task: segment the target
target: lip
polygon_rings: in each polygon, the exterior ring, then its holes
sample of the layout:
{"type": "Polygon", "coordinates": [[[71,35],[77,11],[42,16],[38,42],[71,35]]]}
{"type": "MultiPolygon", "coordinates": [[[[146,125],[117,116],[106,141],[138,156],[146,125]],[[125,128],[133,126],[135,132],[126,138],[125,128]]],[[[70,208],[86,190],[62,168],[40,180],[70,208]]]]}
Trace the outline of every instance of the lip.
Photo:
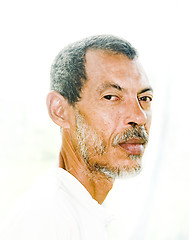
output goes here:
{"type": "Polygon", "coordinates": [[[120,148],[124,150],[129,154],[136,155],[140,155],[144,150],[144,142],[145,144],[144,140],[140,139],[130,139],[125,142],[119,143],[120,148]]]}

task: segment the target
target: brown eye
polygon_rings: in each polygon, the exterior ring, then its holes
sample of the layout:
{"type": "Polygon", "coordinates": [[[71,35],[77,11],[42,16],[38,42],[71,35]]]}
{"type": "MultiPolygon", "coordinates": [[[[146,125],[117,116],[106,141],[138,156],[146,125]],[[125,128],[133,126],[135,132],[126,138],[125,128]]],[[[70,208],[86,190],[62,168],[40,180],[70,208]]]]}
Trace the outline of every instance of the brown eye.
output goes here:
{"type": "Polygon", "coordinates": [[[139,101],[147,102],[148,103],[152,101],[152,98],[148,96],[144,96],[140,98],[139,97],[139,101]]]}
{"type": "Polygon", "coordinates": [[[113,101],[119,100],[119,97],[118,97],[114,95],[107,95],[103,97],[108,100],[113,101]]]}

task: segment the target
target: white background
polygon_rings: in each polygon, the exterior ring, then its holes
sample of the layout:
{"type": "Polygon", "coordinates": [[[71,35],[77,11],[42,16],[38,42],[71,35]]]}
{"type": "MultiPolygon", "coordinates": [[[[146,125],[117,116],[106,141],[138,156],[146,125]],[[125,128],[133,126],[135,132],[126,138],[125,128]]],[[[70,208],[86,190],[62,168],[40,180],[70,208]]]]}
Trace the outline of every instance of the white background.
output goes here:
{"type": "Polygon", "coordinates": [[[187,0],[162,0],[156,1],[150,0],[82,1],[47,1],[34,0],[32,1],[8,0],[0,3],[0,36],[1,41],[0,48],[0,179],[0,223],[14,202],[31,184],[35,176],[40,174],[50,167],[56,165],[61,141],[58,127],[51,123],[46,110],[45,101],[46,95],[49,90],[49,76],[50,66],[55,56],[66,44],[91,35],[100,34],[113,34],[124,38],[131,42],[139,51],[140,59],[147,73],[155,92],[153,107],[153,119],[150,142],[144,157],[144,170],[140,176],[126,180],[117,181],[104,204],[118,217],[110,226],[110,239],[141,240],[184,240],[189,239],[189,186],[189,158],[188,123],[189,119],[188,100],[188,83],[189,79],[188,68],[189,39],[188,32],[189,21],[187,0]]]}

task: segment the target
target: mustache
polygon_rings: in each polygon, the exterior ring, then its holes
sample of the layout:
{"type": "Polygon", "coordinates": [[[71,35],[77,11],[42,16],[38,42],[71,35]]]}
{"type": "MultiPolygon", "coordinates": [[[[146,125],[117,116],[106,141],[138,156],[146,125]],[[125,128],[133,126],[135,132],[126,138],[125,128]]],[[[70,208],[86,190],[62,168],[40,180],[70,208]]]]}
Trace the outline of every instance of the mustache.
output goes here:
{"type": "Polygon", "coordinates": [[[136,126],[138,127],[134,127],[130,129],[125,130],[124,132],[117,135],[115,137],[113,140],[113,146],[116,146],[121,143],[126,142],[131,139],[136,138],[144,141],[144,144],[147,144],[149,139],[149,135],[144,127],[145,126],[136,126]]]}

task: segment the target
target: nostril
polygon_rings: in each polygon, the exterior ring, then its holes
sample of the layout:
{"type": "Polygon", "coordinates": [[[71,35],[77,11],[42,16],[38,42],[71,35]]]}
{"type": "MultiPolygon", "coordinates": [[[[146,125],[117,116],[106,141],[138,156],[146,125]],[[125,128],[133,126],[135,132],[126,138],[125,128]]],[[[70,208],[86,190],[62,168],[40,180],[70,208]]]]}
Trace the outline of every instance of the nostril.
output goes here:
{"type": "Polygon", "coordinates": [[[127,123],[133,127],[136,127],[138,125],[136,124],[138,123],[132,122],[127,123]]]}

